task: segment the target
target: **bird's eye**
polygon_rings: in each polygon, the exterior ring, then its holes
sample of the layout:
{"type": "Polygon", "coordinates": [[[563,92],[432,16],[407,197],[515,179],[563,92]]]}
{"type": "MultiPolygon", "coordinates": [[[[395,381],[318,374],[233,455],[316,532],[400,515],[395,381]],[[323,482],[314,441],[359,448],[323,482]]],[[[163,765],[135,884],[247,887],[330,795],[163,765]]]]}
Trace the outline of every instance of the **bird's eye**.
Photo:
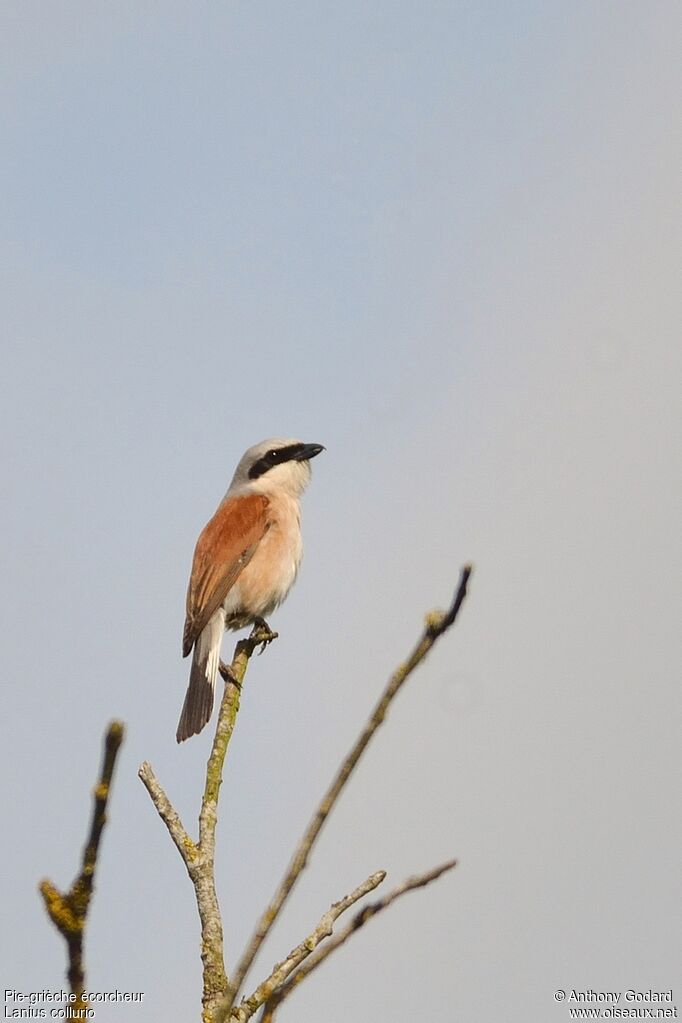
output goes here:
{"type": "Polygon", "coordinates": [[[273,450],[269,451],[267,456],[271,459],[275,460],[277,457],[277,451],[273,449],[273,450]]]}

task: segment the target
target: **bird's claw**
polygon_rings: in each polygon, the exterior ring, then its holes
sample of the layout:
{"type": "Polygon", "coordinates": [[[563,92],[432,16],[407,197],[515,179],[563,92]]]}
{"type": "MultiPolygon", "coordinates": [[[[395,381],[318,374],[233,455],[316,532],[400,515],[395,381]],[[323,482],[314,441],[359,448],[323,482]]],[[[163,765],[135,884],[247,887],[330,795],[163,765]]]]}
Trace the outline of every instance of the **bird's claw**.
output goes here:
{"type": "Polygon", "coordinates": [[[250,637],[260,648],[258,653],[262,654],[268,645],[278,637],[278,633],[274,632],[269,626],[265,619],[259,616],[254,619],[254,626],[250,637]]]}

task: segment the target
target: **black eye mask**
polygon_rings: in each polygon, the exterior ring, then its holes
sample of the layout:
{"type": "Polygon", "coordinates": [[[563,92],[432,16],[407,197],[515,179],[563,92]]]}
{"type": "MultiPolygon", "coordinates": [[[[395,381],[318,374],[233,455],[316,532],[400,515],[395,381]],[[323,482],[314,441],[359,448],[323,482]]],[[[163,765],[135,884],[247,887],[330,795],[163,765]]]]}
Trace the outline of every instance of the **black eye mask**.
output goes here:
{"type": "Polygon", "coordinates": [[[305,452],[310,446],[302,443],[296,443],[285,447],[269,451],[251,466],[248,474],[250,479],[257,479],[274,466],[290,460],[301,460],[306,457],[305,452]]]}

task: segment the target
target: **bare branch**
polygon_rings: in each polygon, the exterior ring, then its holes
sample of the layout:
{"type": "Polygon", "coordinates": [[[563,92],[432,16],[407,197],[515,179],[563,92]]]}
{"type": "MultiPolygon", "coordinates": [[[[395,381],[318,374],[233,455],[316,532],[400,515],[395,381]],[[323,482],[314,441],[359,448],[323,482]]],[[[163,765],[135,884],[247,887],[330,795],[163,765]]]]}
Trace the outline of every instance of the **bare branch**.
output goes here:
{"type": "Polygon", "coordinates": [[[234,1023],[246,1023],[288,977],[314,950],[324,939],[332,934],[335,921],[351,906],[377,887],[385,879],[386,871],[378,871],[372,875],[352,892],[333,904],[322,917],[312,933],[291,951],[286,959],[276,965],[268,978],[262,982],[250,997],[243,999],[239,1006],[233,1009],[229,1019],[234,1023]]]}
{"type": "Polygon", "coordinates": [[[284,984],[277,988],[265,1004],[260,1023],[273,1023],[275,1013],[280,1004],[305,978],[325,961],[328,956],[347,941],[349,937],[377,914],[405,893],[424,887],[458,865],[454,858],[422,874],[410,876],[383,897],[375,902],[363,906],[346,926],[321,946],[305,960],[295,973],[291,974],[284,984]]]}
{"type": "Polygon", "coordinates": [[[241,689],[249,661],[257,646],[270,641],[277,636],[256,625],[249,637],[237,643],[231,665],[221,670],[225,683],[215,734],[207,765],[205,786],[199,818],[199,841],[195,843],[187,833],[178,815],[155,776],[150,764],[146,762],[141,765],[138,773],[182,857],[194,888],[201,925],[201,955],[203,967],[202,1020],[206,1023],[214,1023],[217,1009],[225,1000],[228,990],[228,980],[225,972],[222,921],[215,885],[215,835],[218,802],[225,759],[239,709],[241,689]]]}
{"type": "Polygon", "coordinates": [[[150,763],[145,761],[139,768],[138,775],[145,786],[160,816],[167,828],[186,865],[196,860],[197,852],[197,847],[186,831],[178,814],[170,802],[164,790],[156,778],[150,763]]]}
{"type": "Polygon", "coordinates": [[[435,643],[454,623],[465,598],[472,567],[467,564],[461,571],[459,584],[448,612],[431,612],[427,617],[423,634],[407,660],[396,669],[354,745],[342,764],[319,804],[300,841],[285,875],[268,906],[264,911],[250,940],[234,972],[231,987],[231,997],[234,1004],[247,973],[301,873],[306,866],[313,846],[328,816],[351,774],[375,733],[384,720],[390,704],[406,680],[427,655],[435,643]]]}
{"type": "Polygon", "coordinates": [[[83,945],[86,920],[93,889],[99,846],[107,818],[106,813],[115,764],[124,736],[124,725],[119,721],[112,721],[105,734],[103,760],[99,781],[94,790],[94,804],[88,840],[83,852],[81,870],[67,893],[61,893],[49,879],[42,880],[39,887],[48,915],[67,943],[69,963],[67,975],[72,993],[76,995],[76,1001],[71,1004],[74,1010],[87,1008],[82,996],[85,989],[85,969],[83,961],[83,945]]]}

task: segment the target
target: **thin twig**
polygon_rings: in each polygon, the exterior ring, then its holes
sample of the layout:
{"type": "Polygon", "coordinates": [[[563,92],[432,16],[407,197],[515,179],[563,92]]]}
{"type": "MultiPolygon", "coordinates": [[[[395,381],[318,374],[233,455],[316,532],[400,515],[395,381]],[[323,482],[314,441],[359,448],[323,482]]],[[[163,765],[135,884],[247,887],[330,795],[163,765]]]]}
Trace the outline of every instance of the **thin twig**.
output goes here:
{"type": "Polygon", "coordinates": [[[202,1020],[206,1023],[213,1023],[217,1009],[225,1000],[228,990],[228,979],[225,971],[222,921],[215,885],[215,835],[218,802],[226,753],[232,736],[240,704],[241,688],[250,659],[257,646],[271,641],[276,635],[256,626],[249,637],[237,643],[231,664],[224,674],[225,684],[214,738],[207,765],[205,786],[199,818],[199,840],[195,843],[190,837],[147,761],[142,764],[138,773],[182,858],[194,888],[201,925],[201,955],[203,967],[202,1020]]]}
{"type": "Polygon", "coordinates": [[[285,960],[275,965],[269,977],[258,986],[251,996],[242,1000],[239,1006],[233,1009],[230,1015],[231,1023],[246,1023],[253,1015],[273,994],[314,950],[324,939],[332,934],[335,921],[351,906],[377,887],[385,878],[386,872],[382,870],[372,875],[352,892],[333,904],[322,917],[312,933],[291,951],[285,960]]]}
{"type": "Polygon", "coordinates": [[[49,879],[42,880],[39,887],[48,915],[66,942],[69,961],[67,973],[71,991],[77,998],[70,1006],[75,1010],[87,1008],[82,995],[85,989],[85,968],[83,960],[83,948],[86,920],[93,889],[99,847],[106,819],[106,813],[115,764],[124,736],[124,725],[119,721],[112,721],[105,735],[102,767],[99,780],[94,790],[94,804],[88,840],[83,852],[81,870],[68,892],[62,894],[49,879]]]}
{"type": "Polygon", "coordinates": [[[347,941],[349,937],[377,914],[405,893],[424,887],[457,865],[457,860],[452,859],[422,874],[410,876],[379,900],[362,907],[345,927],[312,953],[294,973],[290,974],[285,983],[278,987],[264,1005],[264,1010],[259,1023],[273,1023],[275,1014],[282,1001],[312,972],[324,962],[328,956],[347,941]]]}
{"type": "Polygon", "coordinates": [[[167,828],[186,865],[196,860],[197,852],[197,847],[186,831],[178,814],[170,802],[165,792],[156,777],[150,763],[145,761],[139,768],[138,775],[145,786],[160,816],[167,828]]]}
{"type": "Polygon", "coordinates": [[[234,1005],[248,971],[301,873],[306,866],[313,846],[330,812],[364,751],[385,718],[389,705],[405,681],[426,656],[440,636],[454,623],[465,598],[472,567],[467,564],[461,571],[459,583],[451,606],[447,612],[431,612],[427,617],[423,634],[407,660],[394,672],[362,731],[321,800],[298,845],[286,873],[269,904],[263,913],[251,938],[234,972],[231,985],[231,998],[234,1005]]]}

